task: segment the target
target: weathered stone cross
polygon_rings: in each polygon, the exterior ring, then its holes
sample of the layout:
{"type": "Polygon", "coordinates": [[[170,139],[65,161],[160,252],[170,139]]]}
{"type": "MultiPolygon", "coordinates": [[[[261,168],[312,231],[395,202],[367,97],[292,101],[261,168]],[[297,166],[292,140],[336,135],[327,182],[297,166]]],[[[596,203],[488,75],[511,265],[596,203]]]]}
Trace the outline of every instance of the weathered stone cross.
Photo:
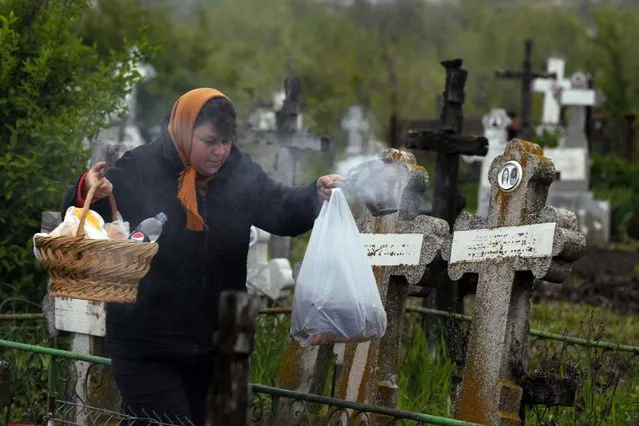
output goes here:
{"type": "Polygon", "coordinates": [[[515,372],[518,365],[527,368],[527,337],[532,285],[534,278],[555,282],[564,281],[573,263],[585,250],[585,238],[577,229],[577,220],[574,213],[545,206],[549,185],[553,182],[555,170],[551,161],[543,155],[541,146],[515,138],[508,143],[503,154],[493,161],[489,177],[492,189],[489,213],[486,218],[463,212],[455,223],[452,240],[444,255],[451,280],[459,280],[465,273],[480,274],[464,374],[457,400],[455,414],[458,419],[493,425],[518,425],[521,421],[518,415],[523,392],[515,372]]]}
{"type": "MultiPolygon", "coordinates": [[[[399,364],[400,336],[405,305],[410,286],[418,284],[432,262],[440,258],[440,250],[449,238],[449,226],[444,220],[418,214],[421,195],[425,190],[428,176],[425,170],[416,164],[415,158],[412,154],[389,148],[381,156],[387,168],[398,171],[399,182],[382,181],[381,174],[374,170],[362,174],[361,187],[374,188],[377,195],[375,200],[367,200],[366,206],[353,204],[354,215],[369,257],[387,315],[387,331],[383,338],[356,344],[342,344],[303,348],[289,338],[278,377],[280,387],[318,394],[323,393],[334,353],[337,357],[334,375],[334,396],[338,398],[388,407],[395,407],[397,400],[398,389],[396,380],[399,364]]],[[[291,407],[281,407],[282,412],[287,412],[291,407]]],[[[361,167],[367,167],[365,162],[361,167]]]]}

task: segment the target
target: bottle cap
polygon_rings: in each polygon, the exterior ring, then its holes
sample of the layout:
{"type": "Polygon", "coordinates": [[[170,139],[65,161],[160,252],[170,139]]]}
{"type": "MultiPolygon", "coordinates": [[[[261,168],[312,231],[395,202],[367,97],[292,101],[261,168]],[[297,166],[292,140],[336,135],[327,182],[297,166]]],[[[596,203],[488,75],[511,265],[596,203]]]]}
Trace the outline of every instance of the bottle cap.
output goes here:
{"type": "Polygon", "coordinates": [[[165,224],[166,223],[168,219],[166,215],[162,212],[160,212],[154,217],[158,220],[163,224],[165,224]]]}

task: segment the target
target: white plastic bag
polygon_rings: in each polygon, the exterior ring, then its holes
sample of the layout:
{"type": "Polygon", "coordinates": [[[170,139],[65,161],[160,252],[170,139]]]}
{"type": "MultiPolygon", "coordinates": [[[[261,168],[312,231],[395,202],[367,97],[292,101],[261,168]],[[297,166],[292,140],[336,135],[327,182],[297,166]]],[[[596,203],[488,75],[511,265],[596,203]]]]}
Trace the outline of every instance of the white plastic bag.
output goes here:
{"type": "Polygon", "coordinates": [[[333,189],[330,201],[325,201],[318,217],[315,222],[295,288],[292,314],[291,335],[303,346],[348,342],[360,342],[382,337],[386,330],[387,320],[373,272],[357,227],[343,192],[339,189],[333,189]]]}

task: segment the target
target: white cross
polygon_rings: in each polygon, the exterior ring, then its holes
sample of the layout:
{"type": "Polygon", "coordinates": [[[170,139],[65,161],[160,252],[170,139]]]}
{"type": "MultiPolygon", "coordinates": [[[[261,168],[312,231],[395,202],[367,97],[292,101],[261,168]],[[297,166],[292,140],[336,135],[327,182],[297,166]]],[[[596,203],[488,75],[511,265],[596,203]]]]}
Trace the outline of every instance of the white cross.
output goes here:
{"type": "Polygon", "coordinates": [[[365,119],[362,108],[359,106],[351,106],[346,117],[341,121],[342,128],[348,131],[348,144],[347,153],[355,155],[361,155],[364,147],[363,133],[369,131],[370,126],[367,120],[365,119]]]}
{"type": "Polygon", "coordinates": [[[574,87],[570,79],[565,78],[564,74],[565,68],[565,62],[563,58],[557,57],[550,57],[547,62],[547,73],[556,73],[556,79],[542,79],[538,78],[533,81],[533,91],[539,93],[544,93],[544,97],[542,121],[544,127],[553,129],[559,124],[560,110],[562,106],[592,106],[596,105],[596,92],[591,89],[579,87],[574,87]]]}

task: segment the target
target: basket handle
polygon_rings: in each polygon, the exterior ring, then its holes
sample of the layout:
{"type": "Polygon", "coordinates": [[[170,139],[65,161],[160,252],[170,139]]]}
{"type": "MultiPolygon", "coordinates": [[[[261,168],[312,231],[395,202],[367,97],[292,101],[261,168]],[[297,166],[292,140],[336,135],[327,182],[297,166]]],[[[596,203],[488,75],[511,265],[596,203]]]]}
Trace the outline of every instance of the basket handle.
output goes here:
{"type": "MultiPolygon", "coordinates": [[[[76,232],[76,236],[79,237],[84,234],[84,226],[86,219],[95,191],[100,187],[102,183],[101,181],[97,181],[89,190],[85,199],[81,216],[80,222],[76,232]]],[[[108,196],[110,204],[112,216],[112,221],[116,219],[117,215],[117,207],[114,196],[111,192],[108,196]]]]}

